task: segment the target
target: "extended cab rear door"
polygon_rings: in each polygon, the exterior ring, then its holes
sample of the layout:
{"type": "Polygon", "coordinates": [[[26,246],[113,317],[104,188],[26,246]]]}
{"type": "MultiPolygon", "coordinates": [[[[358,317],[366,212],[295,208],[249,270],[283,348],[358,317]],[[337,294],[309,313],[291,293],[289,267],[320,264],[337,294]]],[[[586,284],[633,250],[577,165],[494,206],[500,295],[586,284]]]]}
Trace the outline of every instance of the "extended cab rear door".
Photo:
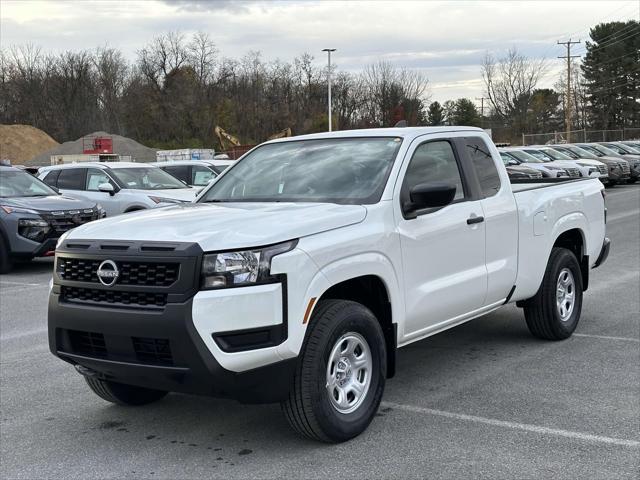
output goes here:
{"type": "Polygon", "coordinates": [[[515,282],[517,274],[518,240],[518,215],[515,200],[508,177],[499,154],[493,143],[480,136],[468,136],[457,140],[458,144],[466,157],[465,165],[476,178],[485,220],[485,259],[487,271],[487,292],[484,305],[490,305],[503,301],[509,294],[515,282]]]}
{"type": "Polygon", "coordinates": [[[409,341],[446,327],[450,322],[483,306],[487,288],[487,273],[485,263],[485,226],[481,199],[474,185],[474,179],[468,176],[462,166],[460,145],[455,138],[436,138],[426,136],[414,140],[403,162],[395,195],[398,231],[400,239],[406,311],[406,319],[401,341],[409,341]],[[410,188],[415,185],[430,182],[446,182],[458,186],[454,202],[440,209],[426,209],[414,215],[406,215],[401,206],[407,201],[410,188]]]}

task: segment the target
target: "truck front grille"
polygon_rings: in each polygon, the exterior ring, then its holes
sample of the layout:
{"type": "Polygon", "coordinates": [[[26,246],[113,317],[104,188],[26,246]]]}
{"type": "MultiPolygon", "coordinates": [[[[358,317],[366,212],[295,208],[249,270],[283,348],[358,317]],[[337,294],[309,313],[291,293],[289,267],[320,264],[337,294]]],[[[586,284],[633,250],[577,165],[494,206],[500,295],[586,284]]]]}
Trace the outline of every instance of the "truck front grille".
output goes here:
{"type": "Polygon", "coordinates": [[[626,175],[629,174],[630,174],[630,167],[629,163],[625,161],[620,163],[622,172],[626,175]]]}
{"type": "Polygon", "coordinates": [[[167,294],[161,293],[108,290],[67,286],[61,286],[61,297],[63,301],[74,303],[91,303],[99,305],[112,307],[145,308],[161,308],[165,306],[167,302],[167,294]]]}
{"type": "MultiPolygon", "coordinates": [[[[155,263],[143,262],[123,261],[116,262],[119,272],[119,276],[116,282],[119,285],[127,285],[148,286],[169,287],[178,280],[180,264],[174,263],[155,263]]],[[[58,257],[57,271],[61,278],[66,280],[99,284],[97,272],[102,260],[91,260],[76,258],[58,257]]]]}
{"type": "Polygon", "coordinates": [[[600,174],[604,175],[608,174],[608,170],[606,165],[598,165],[598,167],[597,167],[600,174]]]}
{"type": "Polygon", "coordinates": [[[580,177],[580,173],[579,169],[575,168],[565,168],[565,169],[570,177],[580,177]]]}

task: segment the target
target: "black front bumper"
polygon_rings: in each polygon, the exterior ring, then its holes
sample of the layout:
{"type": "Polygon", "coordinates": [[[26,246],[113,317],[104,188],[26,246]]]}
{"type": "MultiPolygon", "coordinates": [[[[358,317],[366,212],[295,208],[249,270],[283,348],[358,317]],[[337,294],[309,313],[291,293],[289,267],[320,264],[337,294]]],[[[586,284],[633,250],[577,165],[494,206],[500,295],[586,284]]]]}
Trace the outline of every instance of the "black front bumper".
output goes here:
{"type": "Polygon", "coordinates": [[[55,287],[49,301],[49,344],[53,354],[74,365],[84,367],[77,369],[84,374],[121,383],[167,391],[233,398],[244,403],[264,403],[277,402],[286,398],[297,361],[295,358],[240,373],[229,371],[220,366],[197,333],[191,317],[192,299],[182,303],[171,303],[159,310],[132,310],[99,306],[78,305],[62,300],[55,287]]]}

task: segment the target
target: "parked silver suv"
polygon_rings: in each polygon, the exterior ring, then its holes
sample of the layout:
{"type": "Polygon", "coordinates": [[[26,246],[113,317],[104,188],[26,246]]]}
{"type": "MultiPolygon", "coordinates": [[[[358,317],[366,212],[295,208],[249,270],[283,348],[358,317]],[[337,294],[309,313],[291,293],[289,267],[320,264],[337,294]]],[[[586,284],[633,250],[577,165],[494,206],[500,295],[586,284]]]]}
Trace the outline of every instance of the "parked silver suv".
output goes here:
{"type": "Polygon", "coordinates": [[[49,185],[55,187],[62,193],[76,198],[92,200],[101,204],[108,216],[178,203],[188,202],[194,199],[199,190],[188,186],[173,176],[152,165],[129,162],[88,162],[44,167],[39,170],[38,177],[49,185]]]}

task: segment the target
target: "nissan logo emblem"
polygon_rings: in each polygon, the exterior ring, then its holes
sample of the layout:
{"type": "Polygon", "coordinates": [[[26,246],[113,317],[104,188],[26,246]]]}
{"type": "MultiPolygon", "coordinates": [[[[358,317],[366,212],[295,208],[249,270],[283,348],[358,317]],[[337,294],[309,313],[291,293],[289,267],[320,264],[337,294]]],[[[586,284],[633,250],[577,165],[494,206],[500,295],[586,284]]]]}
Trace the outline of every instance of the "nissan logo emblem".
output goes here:
{"type": "Polygon", "coordinates": [[[105,260],[100,264],[96,273],[99,281],[106,286],[113,286],[116,282],[119,276],[119,271],[114,261],[110,260],[105,260]]]}

